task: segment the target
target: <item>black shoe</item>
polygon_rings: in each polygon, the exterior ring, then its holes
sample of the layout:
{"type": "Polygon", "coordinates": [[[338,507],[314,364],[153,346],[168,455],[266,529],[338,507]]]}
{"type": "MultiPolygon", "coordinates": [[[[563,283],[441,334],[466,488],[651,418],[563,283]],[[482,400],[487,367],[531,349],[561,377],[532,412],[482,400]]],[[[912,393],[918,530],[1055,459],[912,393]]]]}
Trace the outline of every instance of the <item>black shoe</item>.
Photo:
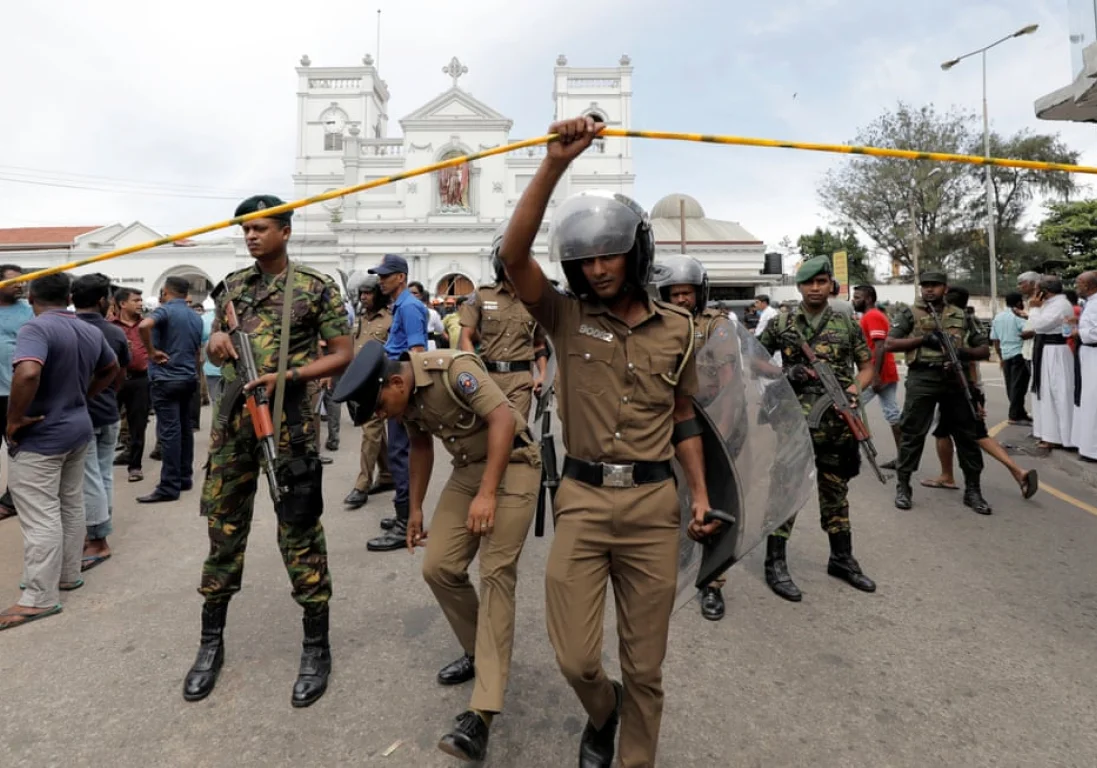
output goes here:
{"type": "Polygon", "coordinates": [[[161,450],[159,446],[158,446],[150,453],[149,458],[153,460],[162,461],[162,454],[161,450]]]}
{"type": "Polygon", "coordinates": [[[137,503],[147,504],[169,502],[178,500],[178,496],[170,496],[158,490],[154,490],[152,493],[136,498],[137,503]]]}
{"type": "Polygon", "coordinates": [[[908,479],[897,479],[896,492],[894,506],[898,509],[907,510],[911,509],[913,505],[912,500],[912,488],[908,479]]]}
{"type": "Polygon", "coordinates": [[[330,438],[326,441],[325,446],[326,450],[330,452],[335,452],[339,450],[339,439],[330,439],[330,438]]]}
{"type": "Polygon", "coordinates": [[[897,470],[897,459],[894,459],[880,465],[880,469],[890,470],[894,471],[897,470]]]}
{"type": "Polygon", "coordinates": [[[113,460],[112,465],[115,466],[128,466],[129,460],[128,452],[124,453],[121,453],[113,460]]]}
{"type": "Polygon", "coordinates": [[[441,669],[437,676],[438,682],[442,685],[450,686],[462,684],[475,678],[475,672],[474,657],[465,654],[457,660],[448,664],[441,669]]]}
{"type": "Polygon", "coordinates": [[[186,676],[184,683],[183,696],[186,701],[196,701],[206,698],[213,690],[224,660],[224,650],[223,633],[227,612],[228,602],[215,604],[205,603],[202,609],[202,628],[200,645],[196,659],[186,676]]]}
{"type": "Polygon", "coordinates": [[[582,734],[579,755],[579,768],[610,768],[614,759],[616,733],[622,705],[623,689],[620,683],[613,682],[616,701],[615,708],[601,728],[596,728],[589,719],[582,734]]]}
{"type": "Polygon", "coordinates": [[[765,578],[767,584],[775,594],[789,601],[798,602],[802,601],[802,593],[789,574],[786,557],[787,547],[787,539],[771,535],[767,540],[767,553],[765,563],[765,578]]]}
{"type": "Polygon", "coordinates": [[[346,507],[350,509],[359,509],[367,503],[369,497],[367,492],[356,489],[354,489],[344,498],[343,502],[346,507]]]}
{"type": "Polygon", "coordinates": [[[719,621],[725,616],[725,604],[720,587],[709,586],[702,589],[700,602],[701,606],[701,613],[704,618],[711,621],[719,621]]]}
{"type": "Polygon", "coordinates": [[[392,527],[380,536],[370,540],[367,543],[367,551],[382,552],[393,551],[407,547],[406,540],[407,529],[405,521],[397,520],[392,527]]]}
{"type": "Polygon", "coordinates": [[[389,491],[395,490],[395,486],[393,482],[378,482],[369,488],[368,493],[373,494],[378,494],[389,491]]]}
{"type": "Polygon", "coordinates": [[[978,514],[985,515],[992,515],[992,509],[988,502],[982,496],[979,484],[968,484],[965,489],[963,500],[963,504],[969,507],[978,514]]]}
{"type": "Polygon", "coordinates": [[[456,725],[453,731],[443,736],[438,744],[438,748],[443,752],[453,757],[466,761],[477,762],[483,760],[486,754],[489,734],[489,729],[486,723],[476,712],[467,711],[456,717],[456,725]]]}
{"type": "Polygon", "coordinates": [[[306,614],[303,618],[304,635],[303,646],[298,676],[293,688],[291,703],[293,707],[300,708],[309,706],[322,697],[327,688],[332,663],[329,639],[329,614],[326,609],[313,617],[306,614]]]}
{"type": "Polygon", "coordinates": [[[875,592],[876,584],[871,579],[864,575],[858,563],[852,554],[851,535],[849,531],[840,533],[830,534],[831,554],[827,569],[828,574],[845,581],[855,588],[865,592],[875,592]]]}
{"type": "Polygon", "coordinates": [[[180,488],[181,492],[185,492],[193,490],[193,481],[188,481],[190,482],[185,482],[181,483],[180,488]]]}
{"type": "Polygon", "coordinates": [[[395,526],[397,522],[397,517],[386,517],[381,519],[380,524],[380,528],[385,531],[391,530],[395,526]]]}

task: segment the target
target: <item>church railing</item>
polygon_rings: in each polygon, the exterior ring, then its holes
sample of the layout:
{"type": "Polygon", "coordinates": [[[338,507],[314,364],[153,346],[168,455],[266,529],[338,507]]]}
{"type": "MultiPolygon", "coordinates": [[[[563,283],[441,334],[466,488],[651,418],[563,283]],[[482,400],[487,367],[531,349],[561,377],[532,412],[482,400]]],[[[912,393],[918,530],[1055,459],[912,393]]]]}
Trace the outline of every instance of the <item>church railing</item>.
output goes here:
{"type": "Polygon", "coordinates": [[[620,80],[612,78],[568,78],[567,83],[570,88],[612,88],[616,89],[620,88],[620,80]]]}
{"type": "Polygon", "coordinates": [[[404,143],[402,139],[365,139],[360,142],[361,155],[366,156],[374,157],[381,156],[403,156],[405,153],[404,143]]]}
{"type": "Polygon", "coordinates": [[[361,78],[309,78],[309,88],[322,89],[356,89],[361,87],[361,78]]]}

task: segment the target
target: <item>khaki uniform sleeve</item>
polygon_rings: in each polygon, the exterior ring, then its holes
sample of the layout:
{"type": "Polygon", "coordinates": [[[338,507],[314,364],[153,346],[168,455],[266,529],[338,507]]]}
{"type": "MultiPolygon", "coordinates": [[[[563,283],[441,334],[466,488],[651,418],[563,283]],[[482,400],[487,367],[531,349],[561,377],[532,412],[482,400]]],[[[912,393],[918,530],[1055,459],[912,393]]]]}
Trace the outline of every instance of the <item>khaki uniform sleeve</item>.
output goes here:
{"type": "Polygon", "coordinates": [[[477,360],[466,357],[458,357],[449,368],[449,383],[460,400],[466,403],[476,415],[485,418],[498,407],[508,402],[506,396],[477,360]]]}
{"type": "MultiPolygon", "coordinates": [[[[699,385],[696,362],[697,349],[695,345],[683,366],[674,392],[676,397],[686,398],[693,397],[699,390],[699,385]]],[[[692,328],[687,325],[687,335],[692,335],[692,328]]],[[[688,337],[684,346],[684,348],[688,348],[688,337]]]]}
{"type": "Polygon", "coordinates": [[[479,292],[477,290],[470,299],[463,303],[459,310],[459,321],[461,326],[475,329],[479,328],[481,316],[479,292]]]}
{"type": "Polygon", "coordinates": [[[319,335],[321,339],[326,341],[341,336],[348,336],[350,332],[349,317],[338,287],[331,279],[324,279],[318,298],[319,313],[319,335]]]}
{"type": "Polygon", "coordinates": [[[404,419],[402,422],[410,438],[411,437],[417,437],[428,436],[430,433],[422,427],[422,425],[417,421],[409,419],[404,419]]]}
{"type": "Polygon", "coordinates": [[[559,292],[547,278],[542,273],[542,292],[540,301],[535,304],[527,304],[523,302],[530,314],[543,328],[550,336],[556,337],[565,312],[571,298],[559,292]]]}

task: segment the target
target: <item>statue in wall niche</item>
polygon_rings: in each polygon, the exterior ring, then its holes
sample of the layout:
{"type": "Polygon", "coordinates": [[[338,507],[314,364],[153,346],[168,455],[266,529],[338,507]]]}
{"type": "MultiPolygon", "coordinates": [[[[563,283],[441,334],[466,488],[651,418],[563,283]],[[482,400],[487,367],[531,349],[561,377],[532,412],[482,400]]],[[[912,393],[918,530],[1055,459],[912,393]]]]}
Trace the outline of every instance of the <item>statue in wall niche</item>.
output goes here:
{"type": "MultiPolygon", "coordinates": [[[[458,166],[447,168],[438,172],[440,209],[444,211],[466,211],[470,210],[469,197],[469,183],[470,177],[468,164],[464,163],[458,166]]],[[[461,156],[461,152],[455,150],[446,154],[442,160],[461,156]]]]}

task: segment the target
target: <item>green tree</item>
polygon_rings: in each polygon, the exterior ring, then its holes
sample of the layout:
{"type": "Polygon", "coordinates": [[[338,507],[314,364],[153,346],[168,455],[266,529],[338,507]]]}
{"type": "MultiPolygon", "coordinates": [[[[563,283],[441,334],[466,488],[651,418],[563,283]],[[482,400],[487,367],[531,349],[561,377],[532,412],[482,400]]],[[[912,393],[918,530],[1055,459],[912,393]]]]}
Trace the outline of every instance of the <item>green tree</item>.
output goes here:
{"type": "Polygon", "coordinates": [[[1059,249],[1068,265],[1063,274],[1067,278],[1072,278],[1084,271],[1097,269],[1097,198],[1073,202],[1054,202],[1047,205],[1048,215],[1037,228],[1037,238],[1041,242],[1059,249]]]}
{"type": "Polygon", "coordinates": [[[829,228],[817,228],[813,233],[800,236],[797,242],[800,251],[805,258],[820,256],[831,257],[836,251],[846,251],[849,269],[849,277],[852,284],[868,282],[872,282],[875,276],[872,268],[868,261],[868,251],[858,239],[854,229],[848,225],[843,229],[836,231],[829,228]]]}

